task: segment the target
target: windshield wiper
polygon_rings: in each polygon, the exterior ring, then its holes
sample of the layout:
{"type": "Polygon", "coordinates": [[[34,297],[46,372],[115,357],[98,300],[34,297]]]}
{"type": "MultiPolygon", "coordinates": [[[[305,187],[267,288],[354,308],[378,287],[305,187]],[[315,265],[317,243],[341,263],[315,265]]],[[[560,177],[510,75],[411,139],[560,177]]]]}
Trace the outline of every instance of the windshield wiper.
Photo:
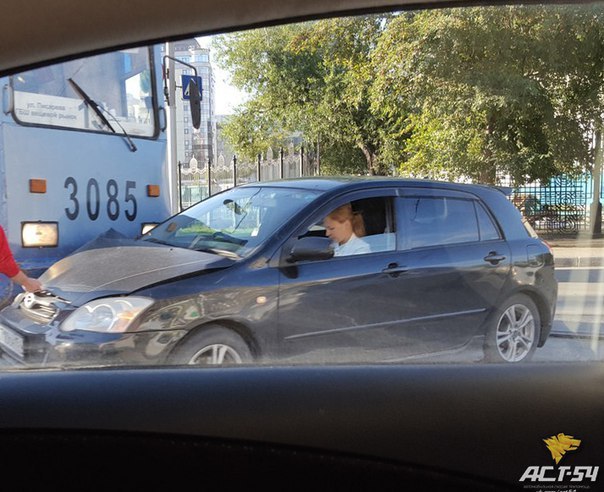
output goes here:
{"type": "Polygon", "coordinates": [[[214,254],[237,260],[242,258],[241,257],[241,256],[231,251],[221,249],[213,248],[194,248],[194,251],[203,252],[214,254]]]}
{"type": "Polygon", "coordinates": [[[149,242],[157,244],[169,246],[173,248],[190,249],[200,252],[204,252],[218,255],[237,260],[242,258],[241,256],[231,251],[217,248],[212,248],[204,247],[196,248],[186,247],[182,245],[178,245],[172,244],[152,237],[141,239],[143,241],[149,242]]]}
{"type": "Polygon", "coordinates": [[[104,111],[115,121],[122,131],[122,135],[126,139],[128,146],[133,153],[138,149],[129,135],[117,119],[109,112],[100,106],[71,78],[67,78],[68,81],[76,92],[84,101],[87,106],[91,108],[105,126],[113,133],[117,133],[113,126],[110,123],[103,113],[104,111]]]}

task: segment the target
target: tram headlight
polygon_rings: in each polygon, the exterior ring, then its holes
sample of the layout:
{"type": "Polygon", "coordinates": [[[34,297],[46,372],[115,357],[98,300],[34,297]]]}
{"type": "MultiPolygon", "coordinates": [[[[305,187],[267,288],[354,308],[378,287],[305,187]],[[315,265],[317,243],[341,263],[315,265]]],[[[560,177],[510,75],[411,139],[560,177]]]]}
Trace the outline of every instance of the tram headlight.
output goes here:
{"type": "Polygon", "coordinates": [[[23,247],[58,247],[58,222],[22,222],[22,231],[21,238],[23,247]]]}
{"type": "Polygon", "coordinates": [[[141,235],[145,235],[146,234],[155,228],[160,223],[156,223],[152,222],[154,223],[142,223],[141,226],[141,235]]]}
{"type": "Polygon", "coordinates": [[[72,313],[60,326],[61,331],[67,331],[82,330],[103,333],[124,333],[140,313],[150,306],[154,302],[151,299],[139,297],[125,297],[123,298],[105,298],[92,301],[82,306],[72,313]]]}

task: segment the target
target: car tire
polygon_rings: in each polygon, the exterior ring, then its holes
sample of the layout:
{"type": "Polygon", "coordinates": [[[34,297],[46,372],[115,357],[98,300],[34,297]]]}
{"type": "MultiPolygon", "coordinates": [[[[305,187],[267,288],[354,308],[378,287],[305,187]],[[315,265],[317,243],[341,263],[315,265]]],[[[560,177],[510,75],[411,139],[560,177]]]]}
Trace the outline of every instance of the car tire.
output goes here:
{"type": "Polygon", "coordinates": [[[176,348],[170,358],[170,363],[181,365],[219,366],[243,364],[252,362],[253,356],[249,347],[242,337],[232,330],[218,325],[211,325],[185,338],[176,348]]]}
{"type": "Polygon", "coordinates": [[[529,296],[522,294],[518,294],[511,297],[500,307],[496,309],[488,324],[484,348],[485,360],[490,362],[516,363],[530,361],[537,347],[541,330],[541,322],[539,312],[537,307],[529,296]]]}

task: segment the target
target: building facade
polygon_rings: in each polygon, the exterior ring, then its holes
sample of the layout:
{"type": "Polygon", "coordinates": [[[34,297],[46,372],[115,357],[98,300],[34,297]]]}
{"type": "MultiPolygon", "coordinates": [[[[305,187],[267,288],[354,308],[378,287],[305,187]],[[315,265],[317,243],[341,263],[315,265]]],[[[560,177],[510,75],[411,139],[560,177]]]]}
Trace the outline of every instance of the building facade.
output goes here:
{"type": "Polygon", "coordinates": [[[182,75],[194,75],[192,69],[180,63],[175,62],[176,99],[175,103],[176,119],[176,150],[178,162],[184,170],[189,170],[193,156],[200,170],[207,166],[208,161],[215,162],[217,157],[216,150],[216,123],[214,111],[214,97],[215,85],[210,56],[210,49],[201,47],[195,39],[173,42],[173,54],[174,58],[194,66],[202,80],[201,95],[201,124],[199,129],[194,129],[192,125],[189,102],[183,98],[182,75]]]}

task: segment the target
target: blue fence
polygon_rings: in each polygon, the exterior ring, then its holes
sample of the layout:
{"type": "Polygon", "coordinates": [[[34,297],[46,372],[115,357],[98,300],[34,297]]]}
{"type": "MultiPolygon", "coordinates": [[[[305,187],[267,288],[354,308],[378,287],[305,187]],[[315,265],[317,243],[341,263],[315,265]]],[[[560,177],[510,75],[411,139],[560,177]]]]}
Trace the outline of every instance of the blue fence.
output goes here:
{"type": "MultiPolygon", "coordinates": [[[[512,200],[535,229],[540,232],[573,234],[590,229],[590,208],[593,201],[593,182],[591,174],[587,173],[577,177],[561,176],[553,178],[546,187],[538,183],[514,188],[512,200]]],[[[604,197],[601,192],[600,203],[604,197]]]]}

